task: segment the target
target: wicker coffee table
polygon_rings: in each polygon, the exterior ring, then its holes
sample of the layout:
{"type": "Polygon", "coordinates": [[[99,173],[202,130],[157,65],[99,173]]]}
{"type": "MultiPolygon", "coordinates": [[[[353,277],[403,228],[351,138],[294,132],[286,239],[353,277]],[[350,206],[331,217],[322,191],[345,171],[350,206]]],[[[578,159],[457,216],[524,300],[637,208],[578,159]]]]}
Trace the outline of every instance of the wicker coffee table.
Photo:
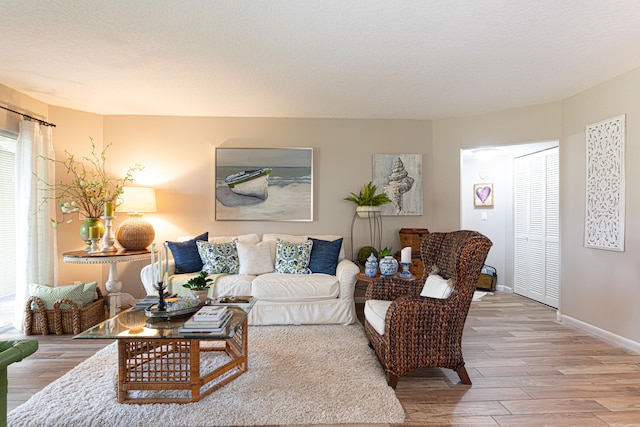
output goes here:
{"type": "Polygon", "coordinates": [[[247,371],[248,363],[247,316],[256,301],[250,304],[229,307],[233,314],[224,331],[218,334],[187,334],[179,332],[179,328],[191,316],[174,317],[168,320],[150,318],[142,311],[131,309],[123,312],[74,337],[80,339],[116,339],[118,343],[118,385],[117,398],[119,403],[151,404],[156,403],[184,403],[195,402],[219,389],[247,371]],[[203,363],[208,355],[215,355],[211,352],[226,353],[227,358],[220,363],[203,363]]]}

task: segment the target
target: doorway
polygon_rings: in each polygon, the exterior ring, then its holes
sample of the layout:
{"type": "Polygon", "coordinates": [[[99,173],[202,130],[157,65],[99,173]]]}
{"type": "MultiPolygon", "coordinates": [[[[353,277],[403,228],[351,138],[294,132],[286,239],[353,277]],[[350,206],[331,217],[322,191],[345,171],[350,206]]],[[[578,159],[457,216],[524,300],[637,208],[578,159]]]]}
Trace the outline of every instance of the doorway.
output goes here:
{"type": "MultiPolygon", "coordinates": [[[[496,268],[498,276],[497,288],[502,291],[515,292],[515,251],[515,221],[516,185],[514,177],[515,159],[558,147],[558,141],[543,141],[539,142],[476,148],[461,151],[460,210],[460,220],[461,228],[476,230],[484,234],[492,240],[493,244],[485,263],[496,268]],[[493,206],[475,206],[473,190],[477,184],[492,184],[494,195],[493,206]]],[[[558,303],[551,301],[556,309],[558,303]]],[[[546,301],[545,304],[553,305],[546,301]]]]}

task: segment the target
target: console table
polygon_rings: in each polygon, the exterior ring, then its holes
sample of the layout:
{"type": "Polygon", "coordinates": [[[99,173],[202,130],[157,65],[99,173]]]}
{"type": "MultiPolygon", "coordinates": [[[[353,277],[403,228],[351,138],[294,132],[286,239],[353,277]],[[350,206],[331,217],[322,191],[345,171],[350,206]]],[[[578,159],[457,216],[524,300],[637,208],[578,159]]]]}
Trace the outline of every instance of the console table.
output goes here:
{"type": "Polygon", "coordinates": [[[123,302],[135,303],[135,298],[130,294],[121,292],[122,288],[122,283],[117,276],[117,264],[124,262],[140,261],[149,259],[151,253],[149,249],[139,250],[123,250],[121,249],[116,252],[107,252],[89,253],[85,251],[75,251],[63,253],[63,258],[64,262],[76,264],[109,264],[109,276],[105,284],[109,306],[109,311],[110,317],[113,317],[119,310],[123,302]]]}

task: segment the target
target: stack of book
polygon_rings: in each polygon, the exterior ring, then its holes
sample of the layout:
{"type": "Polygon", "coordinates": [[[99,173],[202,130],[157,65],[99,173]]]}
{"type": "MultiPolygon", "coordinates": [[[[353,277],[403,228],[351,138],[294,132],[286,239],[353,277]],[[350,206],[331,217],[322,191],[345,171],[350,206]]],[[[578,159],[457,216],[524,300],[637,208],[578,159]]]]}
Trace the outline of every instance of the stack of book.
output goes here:
{"type": "MultiPolygon", "coordinates": [[[[158,295],[147,295],[144,299],[140,300],[138,300],[135,304],[135,308],[138,309],[143,310],[153,305],[158,303],[159,298],[158,295]]],[[[171,294],[165,293],[165,298],[175,297],[177,295],[175,294],[171,294]]]]}
{"type": "Polygon", "coordinates": [[[203,306],[189,319],[184,323],[180,330],[181,333],[192,333],[196,334],[209,333],[219,333],[224,331],[227,323],[232,316],[232,311],[224,306],[203,306]]]}

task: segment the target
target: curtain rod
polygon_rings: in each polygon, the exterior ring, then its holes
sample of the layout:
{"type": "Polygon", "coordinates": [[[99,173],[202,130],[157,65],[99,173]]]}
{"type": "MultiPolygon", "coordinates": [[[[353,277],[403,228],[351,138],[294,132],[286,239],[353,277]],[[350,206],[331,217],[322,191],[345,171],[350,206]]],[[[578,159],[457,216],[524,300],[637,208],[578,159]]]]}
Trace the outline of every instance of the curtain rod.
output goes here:
{"type": "Polygon", "coordinates": [[[56,125],[37,118],[31,116],[24,113],[19,112],[0,105],[0,109],[1,108],[10,112],[20,115],[24,118],[28,120],[34,120],[38,122],[42,125],[53,127],[56,127],[56,125]]]}

